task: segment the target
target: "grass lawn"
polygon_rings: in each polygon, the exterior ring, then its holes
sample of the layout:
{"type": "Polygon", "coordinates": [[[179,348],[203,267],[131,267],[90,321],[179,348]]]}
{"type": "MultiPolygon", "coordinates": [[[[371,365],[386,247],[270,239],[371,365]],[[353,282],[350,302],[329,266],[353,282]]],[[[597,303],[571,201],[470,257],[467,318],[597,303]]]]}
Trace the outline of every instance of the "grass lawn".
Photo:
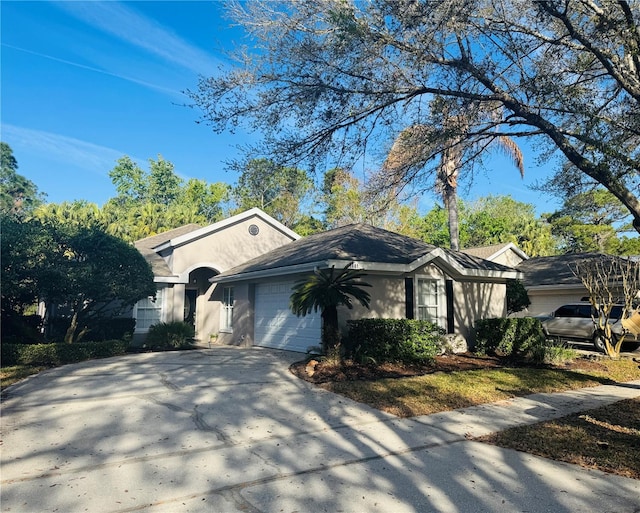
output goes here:
{"type": "Polygon", "coordinates": [[[478,438],[478,440],[556,460],[563,461],[640,480],[640,398],[617,402],[611,405],[551,421],[544,422],[530,426],[515,427],[498,433],[478,438]]]}
{"type": "Polygon", "coordinates": [[[20,365],[14,366],[0,367],[0,390],[3,390],[7,387],[27,377],[38,373],[50,367],[42,366],[20,365]]]}
{"type": "MultiPolygon", "coordinates": [[[[579,359],[571,363],[569,368],[493,368],[431,373],[419,376],[389,379],[365,380],[346,380],[321,383],[322,387],[398,416],[405,417],[434,413],[536,393],[555,392],[616,382],[640,380],[640,369],[637,361],[626,359],[616,361],[603,358],[596,361],[579,359]]],[[[478,439],[485,442],[636,479],[640,479],[640,398],[619,402],[609,406],[542,423],[514,428],[478,439]]]]}
{"type": "Polygon", "coordinates": [[[570,369],[554,368],[507,367],[432,373],[404,378],[369,380],[351,380],[328,382],[321,385],[326,389],[400,417],[408,417],[435,413],[537,393],[557,392],[615,382],[631,381],[640,379],[638,363],[628,359],[616,361],[602,358],[596,366],[590,361],[581,362],[577,359],[570,369]]]}

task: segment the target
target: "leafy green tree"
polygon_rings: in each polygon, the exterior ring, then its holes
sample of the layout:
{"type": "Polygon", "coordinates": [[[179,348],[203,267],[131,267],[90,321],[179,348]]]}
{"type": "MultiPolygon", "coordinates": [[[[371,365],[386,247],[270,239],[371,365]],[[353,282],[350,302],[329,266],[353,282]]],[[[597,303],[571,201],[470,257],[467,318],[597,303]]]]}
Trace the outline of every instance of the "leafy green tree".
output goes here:
{"type": "Polygon", "coordinates": [[[465,226],[464,234],[463,247],[470,247],[512,242],[524,251],[530,256],[545,256],[557,253],[557,243],[552,235],[550,226],[542,219],[536,218],[534,205],[516,201],[510,195],[490,196],[482,198],[467,206],[463,222],[465,226]]]}
{"type": "Polygon", "coordinates": [[[47,227],[56,243],[56,251],[43,255],[47,267],[37,287],[40,298],[50,304],[66,305],[71,310],[71,322],[64,341],[70,343],[81,339],[86,332],[89,320],[104,317],[111,317],[126,311],[142,298],[154,295],[156,291],[151,268],[142,255],[131,245],[96,228],[81,228],[65,226],[47,227]]]}
{"type": "Polygon", "coordinates": [[[107,221],[102,211],[98,205],[84,200],[75,200],[70,202],[52,203],[43,204],[35,209],[32,214],[32,217],[39,220],[43,224],[54,227],[62,225],[70,227],[83,228],[95,227],[96,228],[107,229],[107,221]]]}
{"type": "Polygon", "coordinates": [[[401,204],[395,195],[378,189],[365,182],[368,178],[358,179],[351,171],[341,168],[334,168],[325,173],[320,193],[320,199],[324,207],[325,222],[328,227],[333,228],[355,223],[362,223],[369,224],[393,231],[400,232],[407,227],[407,218],[415,209],[407,205],[401,204]]]}
{"type": "Polygon", "coordinates": [[[17,173],[18,165],[17,161],[10,146],[4,142],[0,142],[0,213],[7,215],[12,215],[21,217],[29,213],[44,201],[45,195],[38,191],[37,187],[32,181],[17,173]]]}
{"type": "Polygon", "coordinates": [[[619,200],[607,190],[600,188],[585,192],[566,198],[561,209],[548,216],[547,219],[552,228],[552,232],[562,241],[562,251],[568,253],[598,252],[612,254],[623,254],[622,240],[617,236],[630,229],[630,217],[628,212],[619,200]]]}
{"type": "Polygon", "coordinates": [[[155,294],[155,286],[151,269],[145,259],[133,246],[94,227],[79,226],[72,224],[54,223],[50,218],[43,223],[37,219],[21,220],[10,217],[2,217],[3,228],[2,245],[2,305],[3,315],[9,313],[22,314],[25,308],[41,300],[50,305],[64,305],[71,310],[71,324],[64,341],[72,342],[82,338],[90,321],[98,318],[111,317],[129,309],[134,303],[143,298],[155,294]]]}
{"type": "MultiPolygon", "coordinates": [[[[463,248],[506,243],[512,242],[530,256],[546,256],[558,253],[557,243],[552,235],[550,226],[542,219],[536,217],[534,205],[515,201],[511,196],[487,196],[472,202],[459,201],[458,209],[460,213],[460,241],[463,248]]],[[[439,247],[449,247],[450,241],[447,210],[439,205],[435,205],[427,214],[414,220],[414,236],[439,247]]]]}
{"type": "Polygon", "coordinates": [[[116,189],[118,196],[109,200],[102,208],[102,217],[106,231],[127,241],[133,241],[190,223],[205,225],[220,220],[224,215],[224,205],[229,200],[230,186],[221,182],[211,183],[198,179],[182,180],[176,173],[173,164],[159,155],[157,160],[149,159],[149,171],[144,171],[128,156],[121,157],[109,174],[116,189]]]}
{"type": "MultiPolygon", "coordinates": [[[[471,124],[459,130],[467,145],[476,147],[477,154],[493,140],[503,136],[526,138],[547,147],[548,153],[614,194],[632,214],[636,231],[640,229],[640,200],[637,194],[640,164],[640,65],[639,10],[636,3],[623,0],[602,2],[541,0],[509,2],[454,0],[444,2],[407,0],[358,2],[354,0],[304,0],[296,1],[253,0],[227,2],[228,15],[251,37],[252,48],[238,50],[236,66],[215,77],[202,79],[198,89],[190,93],[194,103],[202,109],[202,118],[217,130],[248,124],[265,134],[257,149],[247,148],[278,162],[309,168],[329,160],[349,167],[373,148],[390,147],[393,136],[410,125],[438,126],[438,112],[433,109],[433,98],[455,99],[460,110],[452,115],[476,112],[496,115],[470,116],[471,124]]],[[[427,169],[405,178],[418,188],[425,183],[424,176],[438,165],[436,158],[427,169]]],[[[454,134],[441,130],[437,147],[444,148],[454,134]]]]}
{"type": "Polygon", "coordinates": [[[284,167],[266,159],[251,159],[243,167],[237,183],[233,189],[232,195],[241,211],[257,207],[289,227],[294,226],[302,217],[300,210],[306,198],[311,192],[313,188],[313,183],[306,172],[300,169],[292,167],[284,167]]]}
{"type": "Polygon", "coordinates": [[[117,199],[123,202],[139,202],[144,201],[147,197],[148,186],[145,173],[130,157],[125,155],[118,160],[116,166],[109,172],[109,176],[118,194],[117,199]]]}
{"type": "Polygon", "coordinates": [[[312,312],[320,310],[322,321],[322,340],[323,352],[327,354],[340,343],[340,334],[338,320],[338,306],[345,306],[349,309],[353,309],[353,298],[366,308],[369,308],[370,300],[370,294],[362,288],[372,286],[360,280],[364,275],[361,271],[350,269],[349,265],[336,273],[335,266],[328,269],[316,269],[312,275],[295,283],[290,299],[290,307],[293,313],[299,316],[305,316],[312,312]]]}
{"type": "Polygon", "coordinates": [[[0,218],[2,223],[2,235],[0,239],[2,259],[1,276],[2,290],[2,311],[22,314],[26,308],[37,303],[39,296],[39,286],[46,276],[46,272],[50,263],[48,256],[53,254],[57,249],[54,237],[36,220],[21,220],[13,216],[2,214],[0,218]]]}

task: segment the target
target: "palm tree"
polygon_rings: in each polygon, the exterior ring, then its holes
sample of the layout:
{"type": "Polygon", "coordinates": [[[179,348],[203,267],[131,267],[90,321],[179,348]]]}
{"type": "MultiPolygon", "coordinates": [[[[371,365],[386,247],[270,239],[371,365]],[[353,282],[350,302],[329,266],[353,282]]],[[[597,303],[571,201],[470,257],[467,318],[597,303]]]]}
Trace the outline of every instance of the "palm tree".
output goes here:
{"type": "MultiPolygon", "coordinates": [[[[450,249],[459,250],[458,204],[457,191],[459,174],[462,167],[465,150],[472,147],[474,143],[467,140],[469,129],[473,115],[448,115],[445,108],[441,130],[420,123],[404,129],[395,140],[383,166],[383,171],[392,175],[384,181],[399,186],[410,181],[431,160],[440,152],[440,161],[437,167],[435,188],[442,196],[449,217],[450,249]]],[[[480,153],[490,144],[495,142],[512,160],[522,176],[524,176],[524,159],[521,151],[515,142],[506,136],[496,135],[492,141],[475,152],[480,153]]]]}
{"type": "Polygon", "coordinates": [[[324,354],[339,345],[340,341],[337,307],[342,305],[352,310],[353,306],[352,297],[368,310],[370,302],[370,294],[361,287],[372,287],[367,283],[359,280],[363,275],[361,271],[350,269],[350,264],[336,273],[334,265],[328,269],[316,269],[313,274],[295,283],[290,299],[290,307],[293,313],[299,316],[305,316],[313,311],[321,310],[322,328],[322,347],[324,354]]]}

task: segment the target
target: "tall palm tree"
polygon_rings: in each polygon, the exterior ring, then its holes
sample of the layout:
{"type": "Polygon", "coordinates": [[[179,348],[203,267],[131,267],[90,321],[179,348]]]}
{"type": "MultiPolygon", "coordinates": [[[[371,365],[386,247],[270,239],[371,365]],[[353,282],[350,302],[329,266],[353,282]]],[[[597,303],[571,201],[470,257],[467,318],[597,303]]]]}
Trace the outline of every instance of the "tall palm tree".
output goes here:
{"type": "Polygon", "coordinates": [[[295,283],[290,299],[290,309],[298,316],[305,316],[313,311],[321,310],[322,328],[322,349],[325,354],[340,343],[337,306],[343,306],[353,309],[353,298],[368,310],[370,303],[370,294],[361,287],[372,287],[367,283],[359,280],[364,275],[361,271],[350,269],[350,264],[336,273],[334,265],[329,269],[316,269],[313,274],[295,283]]]}
{"type": "MultiPolygon", "coordinates": [[[[448,115],[445,111],[441,129],[421,124],[417,124],[404,129],[395,140],[383,166],[383,171],[393,176],[385,178],[385,182],[398,186],[409,181],[439,153],[440,160],[435,172],[436,176],[435,188],[442,196],[449,219],[450,249],[459,250],[459,234],[457,189],[459,173],[464,164],[463,159],[465,151],[474,145],[467,138],[473,115],[466,116],[461,114],[448,115]]],[[[521,151],[513,139],[498,135],[491,141],[500,147],[511,159],[520,172],[524,177],[524,159],[521,151]]],[[[483,146],[480,151],[484,150],[488,146],[483,146]]]]}

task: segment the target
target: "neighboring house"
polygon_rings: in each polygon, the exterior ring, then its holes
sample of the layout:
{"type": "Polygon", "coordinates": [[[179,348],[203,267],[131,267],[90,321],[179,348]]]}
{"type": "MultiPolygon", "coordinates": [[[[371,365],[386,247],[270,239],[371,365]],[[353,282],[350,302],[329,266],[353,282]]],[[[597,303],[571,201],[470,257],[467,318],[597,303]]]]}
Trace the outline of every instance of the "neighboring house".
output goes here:
{"type": "Polygon", "coordinates": [[[197,340],[207,341],[211,335],[230,330],[234,299],[228,287],[217,287],[208,280],[232,267],[299,239],[298,235],[259,209],[252,209],[243,213],[205,227],[191,224],[134,242],[135,246],[151,265],[157,287],[157,295],[138,302],[133,309],[133,316],[137,319],[133,343],[142,344],[150,326],[159,322],[186,321],[194,325],[197,340]]]}
{"type": "Polygon", "coordinates": [[[320,313],[298,318],[288,308],[293,284],[318,268],[343,268],[348,265],[366,272],[364,280],[372,285],[370,311],[357,304],[353,310],[339,309],[340,322],[344,326],[347,319],[364,318],[412,318],[432,320],[450,333],[458,333],[471,341],[473,337],[473,325],[477,319],[506,316],[506,279],[520,278],[519,273],[512,268],[464,253],[439,248],[417,240],[367,225],[356,224],[309,236],[284,245],[209,278],[216,287],[211,298],[227,305],[227,298],[234,298],[229,304],[227,323],[220,333],[219,342],[242,345],[256,345],[304,352],[320,343],[320,313]]]}
{"type": "Polygon", "coordinates": [[[578,277],[573,272],[577,263],[594,258],[600,258],[604,255],[594,253],[583,253],[531,258],[522,262],[516,267],[523,275],[523,283],[527,291],[531,304],[524,312],[519,313],[519,316],[535,316],[546,315],[565,304],[580,301],[588,296],[588,292],[578,277]]]}
{"type": "Polygon", "coordinates": [[[468,248],[461,250],[465,253],[487,260],[514,268],[519,265],[522,261],[529,259],[528,255],[513,243],[501,243],[503,244],[498,244],[468,248]]]}

